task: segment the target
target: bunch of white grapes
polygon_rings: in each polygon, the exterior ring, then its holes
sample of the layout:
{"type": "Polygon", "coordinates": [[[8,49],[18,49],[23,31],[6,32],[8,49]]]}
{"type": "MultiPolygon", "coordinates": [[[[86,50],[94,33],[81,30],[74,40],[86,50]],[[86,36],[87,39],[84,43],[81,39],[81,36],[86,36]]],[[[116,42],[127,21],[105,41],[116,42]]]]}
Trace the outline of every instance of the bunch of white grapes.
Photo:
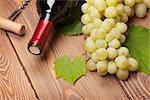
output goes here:
{"type": "Polygon", "coordinates": [[[139,65],[137,61],[132,57],[130,56],[128,48],[121,46],[125,41],[126,37],[124,33],[126,32],[128,28],[126,24],[125,24],[128,20],[129,17],[133,17],[135,15],[140,18],[144,17],[146,15],[147,9],[148,8],[150,8],[150,0],[86,0],[86,3],[83,4],[81,8],[82,12],[84,13],[81,18],[81,22],[85,25],[82,28],[82,32],[88,37],[86,38],[84,46],[86,51],[89,58],[87,62],[87,69],[91,71],[93,71],[97,70],[98,73],[103,76],[107,74],[107,73],[112,74],[116,74],[116,76],[122,80],[126,80],[127,79],[129,75],[129,71],[135,71],[137,70],[139,65]]]}

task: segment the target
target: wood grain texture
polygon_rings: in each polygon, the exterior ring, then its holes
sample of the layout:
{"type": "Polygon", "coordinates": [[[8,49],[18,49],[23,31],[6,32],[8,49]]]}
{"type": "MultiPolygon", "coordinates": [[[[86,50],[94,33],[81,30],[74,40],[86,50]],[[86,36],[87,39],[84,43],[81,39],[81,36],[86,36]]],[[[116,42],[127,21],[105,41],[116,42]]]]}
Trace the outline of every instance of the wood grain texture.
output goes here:
{"type": "Polygon", "coordinates": [[[138,72],[139,73],[133,73],[129,76],[131,77],[126,81],[124,81],[118,80],[125,91],[130,98],[130,99],[137,100],[150,100],[150,76],[146,75],[142,73],[138,72]]]}
{"type": "MultiPolygon", "coordinates": [[[[9,36],[14,46],[26,72],[38,96],[41,100],[119,100],[125,100],[129,99],[138,100],[149,100],[150,94],[150,76],[144,74],[139,72],[131,74],[131,77],[126,81],[122,81],[118,80],[115,76],[112,76],[100,77],[97,73],[93,72],[94,73],[89,72],[86,76],[82,77],[76,84],[77,85],[73,86],[61,79],[56,80],[55,78],[55,74],[53,68],[53,64],[54,60],[64,54],[66,54],[73,58],[77,55],[83,55],[84,53],[83,46],[84,38],[83,36],[75,37],[62,36],[61,34],[57,34],[55,40],[48,45],[50,46],[44,56],[34,56],[28,52],[27,47],[27,45],[32,36],[38,22],[39,16],[38,18],[37,12],[35,6],[35,0],[32,0],[30,4],[22,13],[17,19],[16,21],[17,21],[26,25],[26,27],[27,31],[25,36],[23,37],[19,37],[13,34],[9,34],[9,36]]],[[[14,9],[17,4],[14,0],[10,2],[10,0],[2,0],[1,2],[0,0],[0,5],[4,6],[0,7],[0,11],[5,18],[14,9]]],[[[137,20],[137,18],[132,19],[129,23],[134,23],[142,25],[147,25],[145,26],[149,27],[149,21],[146,16],[146,19],[141,20],[137,20]]]]}
{"type": "Polygon", "coordinates": [[[23,70],[13,49],[4,31],[0,30],[0,100],[31,100],[36,100],[36,97],[34,92],[26,76],[24,71],[23,70]]]}
{"type": "MultiPolygon", "coordinates": [[[[129,79],[126,81],[124,81],[118,80],[120,84],[123,88],[125,91],[125,92],[128,96],[129,97],[132,99],[139,100],[150,100],[150,75],[146,75],[140,72],[136,73],[133,73],[131,74],[129,79]]],[[[145,16],[145,17],[141,19],[136,17],[131,19],[130,18],[129,24],[140,25],[144,26],[150,29],[150,11],[149,13],[148,11],[147,16],[145,16]]]]}
{"type": "MultiPolygon", "coordinates": [[[[34,56],[28,52],[27,47],[27,45],[34,31],[37,24],[39,18],[37,14],[37,12],[35,8],[35,0],[32,0],[30,4],[23,12],[20,17],[18,17],[17,21],[18,21],[25,24],[26,25],[27,33],[24,37],[19,37],[13,34],[9,34],[9,35],[14,46],[19,56],[30,79],[37,94],[41,100],[83,100],[81,99],[90,100],[92,99],[97,100],[101,100],[105,99],[110,100],[116,100],[117,98],[121,98],[122,100],[126,100],[128,99],[124,92],[117,81],[112,77],[114,76],[109,76],[105,78],[99,76],[98,74],[94,73],[90,73],[86,76],[80,79],[75,86],[73,86],[61,79],[56,80],[54,71],[52,67],[53,67],[53,62],[56,58],[65,53],[72,57],[73,58],[77,55],[82,55],[84,52],[82,45],[84,38],[83,36],[75,37],[65,37],[59,34],[58,33],[53,43],[51,43],[51,47],[48,51],[45,56],[34,56]]],[[[9,5],[7,9],[1,9],[1,12],[3,13],[7,12],[8,14],[11,10],[16,4],[16,3],[12,1],[9,5]]]]}
{"type": "MultiPolygon", "coordinates": [[[[78,80],[75,86],[69,85],[69,87],[68,88],[68,84],[61,79],[58,79],[58,81],[60,85],[63,89],[65,92],[64,96],[68,98],[68,92],[65,91],[73,91],[72,96],[75,92],[76,93],[80,96],[78,97],[87,100],[116,100],[117,98],[126,99],[128,98],[124,95],[124,92],[123,92],[113,76],[101,77],[97,74],[98,73],[92,72],[94,73],[88,72],[87,76],[85,76],[78,80]],[[110,94],[109,95],[109,96],[106,95],[110,94]]],[[[53,56],[54,53],[55,58],[58,58],[64,54],[66,54],[73,58],[78,55],[80,55],[84,54],[83,44],[84,42],[84,38],[85,37],[81,36],[77,38],[78,37],[68,37],[59,35],[56,37],[56,41],[51,43],[51,52],[47,53],[48,55],[48,60],[47,58],[49,64],[52,64],[54,60],[51,60],[54,58],[50,58],[53,56]],[[80,44],[79,42],[80,40],[80,44]]],[[[55,73],[54,73],[52,67],[51,70],[54,78],[55,77],[55,73]]],[[[70,100],[72,99],[67,99],[70,100]]]]}

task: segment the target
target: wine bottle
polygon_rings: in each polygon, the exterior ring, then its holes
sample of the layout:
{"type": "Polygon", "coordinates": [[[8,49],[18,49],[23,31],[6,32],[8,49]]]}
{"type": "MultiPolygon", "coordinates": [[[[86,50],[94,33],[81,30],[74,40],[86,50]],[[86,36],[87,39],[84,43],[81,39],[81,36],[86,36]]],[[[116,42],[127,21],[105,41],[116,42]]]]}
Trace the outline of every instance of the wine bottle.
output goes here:
{"type": "Polygon", "coordinates": [[[45,48],[47,40],[53,36],[53,32],[54,27],[56,24],[68,22],[68,21],[72,16],[73,11],[75,10],[79,2],[79,0],[37,0],[37,10],[40,16],[40,19],[33,36],[28,45],[28,48],[29,52],[35,55],[38,55],[42,53],[44,48],[45,48]]]}

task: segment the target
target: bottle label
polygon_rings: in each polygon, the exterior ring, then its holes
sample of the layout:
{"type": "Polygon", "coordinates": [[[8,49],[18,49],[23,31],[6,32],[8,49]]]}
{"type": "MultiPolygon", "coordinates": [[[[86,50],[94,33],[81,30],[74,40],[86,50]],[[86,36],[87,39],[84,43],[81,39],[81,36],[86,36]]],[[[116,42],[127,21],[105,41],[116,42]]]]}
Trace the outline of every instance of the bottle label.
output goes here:
{"type": "Polygon", "coordinates": [[[51,22],[47,20],[40,20],[37,27],[31,40],[30,43],[40,46],[41,49],[43,49],[46,43],[46,42],[48,39],[52,34],[52,32],[51,32],[53,27],[52,26],[52,22],[51,22]]]}

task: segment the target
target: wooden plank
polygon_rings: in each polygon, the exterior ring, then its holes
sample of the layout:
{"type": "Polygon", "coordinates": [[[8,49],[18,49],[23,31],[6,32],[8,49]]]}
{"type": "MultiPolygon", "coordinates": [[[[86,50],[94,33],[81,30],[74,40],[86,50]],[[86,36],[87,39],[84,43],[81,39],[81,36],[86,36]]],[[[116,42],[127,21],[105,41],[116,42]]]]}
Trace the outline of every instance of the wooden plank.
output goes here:
{"type": "MultiPolygon", "coordinates": [[[[92,72],[94,73],[88,72],[87,76],[82,77],[76,84],[74,87],[70,85],[70,88],[76,92],[74,93],[78,93],[80,97],[81,98],[87,100],[107,100],[115,100],[118,98],[127,99],[124,93],[121,89],[120,87],[113,76],[100,77],[98,74],[99,73],[92,72]],[[109,96],[106,95],[110,94],[109,95],[109,96]]],[[[48,57],[50,57],[47,62],[51,63],[49,64],[53,63],[53,61],[51,57],[53,54],[54,52],[55,58],[58,58],[64,54],[66,54],[73,58],[78,55],[80,55],[84,54],[83,44],[84,42],[84,38],[85,37],[81,36],[77,38],[78,37],[66,37],[58,35],[56,38],[58,40],[56,41],[51,44],[51,49],[50,47],[51,52],[48,53],[48,57]]],[[[57,80],[62,84],[60,84],[64,89],[62,90],[67,91],[71,91],[70,89],[68,90],[68,84],[66,87],[66,85],[62,79],[57,80]]],[[[55,78],[55,73],[51,70],[53,72],[51,72],[55,78]]],[[[68,95],[66,92],[65,96],[69,98],[67,95],[68,95]]],[[[74,94],[72,93],[70,92],[70,94],[74,94]]],[[[69,100],[71,99],[67,99],[69,100]]]]}
{"type": "MultiPolygon", "coordinates": [[[[123,100],[127,100],[128,99],[124,92],[118,83],[114,78],[113,76],[101,77],[95,73],[90,73],[86,76],[80,79],[75,86],[73,86],[67,83],[61,79],[57,80],[56,81],[55,76],[53,68],[52,69],[54,59],[65,53],[72,57],[72,58],[77,55],[79,54],[79,55],[84,53],[82,45],[83,41],[83,36],[77,37],[65,37],[59,34],[58,33],[55,40],[52,44],[51,42],[51,47],[49,51],[45,56],[34,56],[28,52],[27,47],[27,45],[34,31],[37,24],[39,18],[36,11],[35,6],[35,0],[32,0],[30,4],[18,19],[17,21],[21,22],[25,24],[27,29],[27,34],[23,37],[19,37],[12,34],[9,34],[9,35],[14,46],[23,64],[37,94],[41,100],[48,100],[46,99],[53,100],[74,100],[72,99],[79,100],[77,99],[82,100],[82,99],[89,100],[93,99],[94,100],[98,100],[102,99],[113,100],[120,98],[123,100]]],[[[7,10],[2,8],[1,12],[5,13],[6,12],[10,12],[10,10],[16,3],[12,1],[7,8],[7,10]]],[[[4,1],[8,1],[10,0],[6,0],[4,1]]]]}
{"type": "Polygon", "coordinates": [[[28,79],[25,74],[24,70],[23,70],[21,65],[20,64],[13,48],[11,45],[9,40],[6,35],[4,31],[0,30],[0,100],[32,100],[30,99],[35,100],[37,99],[33,89],[32,89],[31,85],[28,80],[28,79]]]}
{"type": "MultiPolygon", "coordinates": [[[[37,100],[36,94],[35,93],[28,79],[28,78],[25,73],[22,66],[21,65],[15,52],[11,44],[9,39],[6,34],[7,33],[2,30],[0,30],[0,100],[33,100],[37,100]]],[[[0,10],[4,9],[2,7],[2,6],[6,6],[7,7],[10,1],[6,1],[5,3],[1,3],[5,1],[0,1],[0,10]]],[[[4,13],[0,12],[0,16],[6,15],[7,12],[4,13]]]]}
{"type": "Polygon", "coordinates": [[[150,83],[149,85],[150,80],[150,76],[146,75],[142,73],[138,72],[139,73],[133,73],[129,76],[132,76],[127,80],[129,81],[124,81],[118,80],[123,88],[130,99],[137,100],[150,100],[150,83]]]}
{"type": "MultiPolygon", "coordinates": [[[[123,88],[124,89],[128,96],[129,97],[132,99],[139,100],[150,100],[150,75],[146,75],[140,72],[136,73],[133,73],[129,76],[132,76],[127,80],[129,81],[124,81],[118,80],[120,84],[123,88]]],[[[141,19],[136,17],[131,19],[129,22],[129,24],[141,25],[146,27],[150,29],[150,11],[148,14],[147,12],[147,16],[141,19]]]]}

